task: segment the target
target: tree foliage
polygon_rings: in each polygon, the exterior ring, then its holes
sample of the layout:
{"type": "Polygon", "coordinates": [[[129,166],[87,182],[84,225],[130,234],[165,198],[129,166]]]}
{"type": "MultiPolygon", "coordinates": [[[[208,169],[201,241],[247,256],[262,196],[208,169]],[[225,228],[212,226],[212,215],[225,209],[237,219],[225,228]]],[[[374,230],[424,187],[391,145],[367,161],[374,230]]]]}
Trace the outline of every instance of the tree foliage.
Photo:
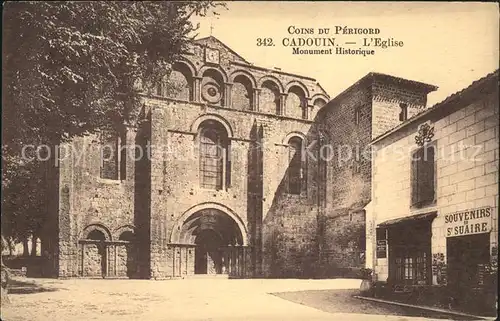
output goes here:
{"type": "MultiPolygon", "coordinates": [[[[169,72],[171,64],[186,52],[197,28],[189,19],[196,15],[205,15],[222,4],[210,1],[133,1],[128,2],[108,1],[27,1],[4,3],[3,28],[3,55],[2,76],[3,80],[2,115],[3,122],[2,137],[2,185],[5,189],[1,202],[13,205],[8,209],[14,211],[22,202],[18,197],[29,198],[28,193],[22,192],[26,186],[25,175],[36,180],[38,164],[29,164],[21,158],[21,149],[28,144],[46,144],[53,145],[76,136],[91,133],[101,128],[133,121],[138,109],[139,99],[138,80],[142,85],[142,90],[148,90],[169,72]]],[[[25,202],[34,210],[40,199],[25,202]]]]}

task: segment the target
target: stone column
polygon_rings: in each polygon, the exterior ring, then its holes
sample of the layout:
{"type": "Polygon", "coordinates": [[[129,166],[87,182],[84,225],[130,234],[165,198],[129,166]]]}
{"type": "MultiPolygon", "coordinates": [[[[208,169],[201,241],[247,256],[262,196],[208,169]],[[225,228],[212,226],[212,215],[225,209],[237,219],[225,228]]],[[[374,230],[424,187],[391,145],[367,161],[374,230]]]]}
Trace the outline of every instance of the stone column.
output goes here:
{"type": "Polygon", "coordinates": [[[239,252],[239,248],[240,250],[239,244],[236,244],[234,251],[235,253],[235,273],[236,277],[240,277],[240,270],[239,263],[240,265],[239,252]]]}
{"type": "Polygon", "coordinates": [[[261,89],[259,88],[253,88],[252,104],[251,109],[251,110],[255,111],[259,111],[259,98],[261,89]]]}
{"type": "Polygon", "coordinates": [[[232,88],[233,83],[226,82],[225,84],[224,82],[224,89],[223,106],[226,107],[231,108],[232,102],[231,96],[232,88]]]}
{"type": "Polygon", "coordinates": [[[192,98],[194,102],[201,102],[201,85],[202,77],[193,77],[193,96],[192,98]]]}
{"type": "Polygon", "coordinates": [[[304,105],[305,105],[304,107],[306,110],[306,114],[304,119],[308,119],[309,120],[312,114],[312,107],[313,109],[314,105],[312,105],[310,98],[305,98],[304,105]]]}
{"type": "Polygon", "coordinates": [[[286,103],[287,93],[280,93],[279,104],[279,115],[286,115],[286,103]]]}

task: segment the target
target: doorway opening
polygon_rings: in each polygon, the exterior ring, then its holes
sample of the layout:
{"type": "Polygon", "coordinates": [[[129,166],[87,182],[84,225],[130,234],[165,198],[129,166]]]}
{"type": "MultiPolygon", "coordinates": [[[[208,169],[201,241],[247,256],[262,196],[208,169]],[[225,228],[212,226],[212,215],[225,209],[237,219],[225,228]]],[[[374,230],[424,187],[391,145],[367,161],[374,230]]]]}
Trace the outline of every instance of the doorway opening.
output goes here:
{"type": "Polygon", "coordinates": [[[456,286],[459,293],[464,289],[477,288],[481,282],[481,266],[489,263],[490,257],[490,236],[488,232],[483,234],[471,235],[447,238],[447,252],[448,274],[449,285],[456,286]]]}
{"type": "Polygon", "coordinates": [[[198,234],[195,240],[195,244],[197,244],[195,251],[195,274],[222,274],[222,257],[221,248],[223,244],[222,238],[213,230],[205,230],[198,234]]]}
{"type": "MultiPolygon", "coordinates": [[[[241,230],[237,223],[232,217],[220,210],[212,208],[207,208],[195,212],[187,218],[179,229],[180,242],[186,244],[195,245],[194,254],[194,258],[185,263],[188,267],[185,269],[195,274],[214,275],[222,274],[230,276],[239,276],[245,271],[244,266],[245,261],[244,256],[243,235],[241,230]]],[[[183,258],[179,258],[180,263],[183,258]]]]}

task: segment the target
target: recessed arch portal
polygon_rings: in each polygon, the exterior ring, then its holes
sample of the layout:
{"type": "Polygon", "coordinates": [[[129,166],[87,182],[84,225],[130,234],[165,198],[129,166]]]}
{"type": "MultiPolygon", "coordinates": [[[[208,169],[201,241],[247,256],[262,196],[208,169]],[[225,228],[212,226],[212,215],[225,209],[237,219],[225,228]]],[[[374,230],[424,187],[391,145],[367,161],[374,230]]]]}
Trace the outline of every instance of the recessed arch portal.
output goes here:
{"type": "Polygon", "coordinates": [[[88,277],[105,277],[108,273],[108,264],[107,245],[106,243],[112,240],[110,231],[104,226],[100,224],[90,224],[80,232],[80,244],[81,244],[79,256],[80,256],[80,268],[81,266],[80,275],[88,277]]]}
{"type": "Polygon", "coordinates": [[[191,244],[195,244],[196,237],[201,230],[207,229],[211,229],[216,231],[222,235],[224,240],[229,244],[248,245],[247,230],[242,220],[231,210],[225,206],[217,203],[205,203],[193,207],[186,211],[178,220],[174,226],[170,238],[170,242],[177,244],[184,243],[191,244]]]}
{"type": "Polygon", "coordinates": [[[171,243],[195,245],[194,261],[192,261],[194,274],[218,274],[233,273],[239,270],[241,273],[241,268],[235,268],[235,264],[241,265],[241,245],[247,245],[246,230],[240,219],[233,213],[221,204],[205,204],[192,208],[182,215],[175,226],[171,236],[171,243]],[[235,254],[240,255],[239,259],[235,258],[235,254]]]}

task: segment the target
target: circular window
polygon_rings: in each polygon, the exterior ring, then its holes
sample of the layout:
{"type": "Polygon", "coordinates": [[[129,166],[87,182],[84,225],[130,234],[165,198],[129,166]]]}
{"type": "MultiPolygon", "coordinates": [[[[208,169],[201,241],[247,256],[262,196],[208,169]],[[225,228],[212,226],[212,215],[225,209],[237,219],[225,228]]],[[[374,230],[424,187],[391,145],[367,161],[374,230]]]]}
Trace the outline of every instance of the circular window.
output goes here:
{"type": "Polygon", "coordinates": [[[213,97],[217,96],[217,90],[214,88],[208,88],[207,90],[208,96],[209,94],[212,98],[213,97]]]}
{"type": "Polygon", "coordinates": [[[219,102],[221,98],[221,95],[220,90],[217,84],[213,83],[208,83],[203,86],[202,91],[202,96],[204,100],[210,103],[214,104],[219,102]]]}

